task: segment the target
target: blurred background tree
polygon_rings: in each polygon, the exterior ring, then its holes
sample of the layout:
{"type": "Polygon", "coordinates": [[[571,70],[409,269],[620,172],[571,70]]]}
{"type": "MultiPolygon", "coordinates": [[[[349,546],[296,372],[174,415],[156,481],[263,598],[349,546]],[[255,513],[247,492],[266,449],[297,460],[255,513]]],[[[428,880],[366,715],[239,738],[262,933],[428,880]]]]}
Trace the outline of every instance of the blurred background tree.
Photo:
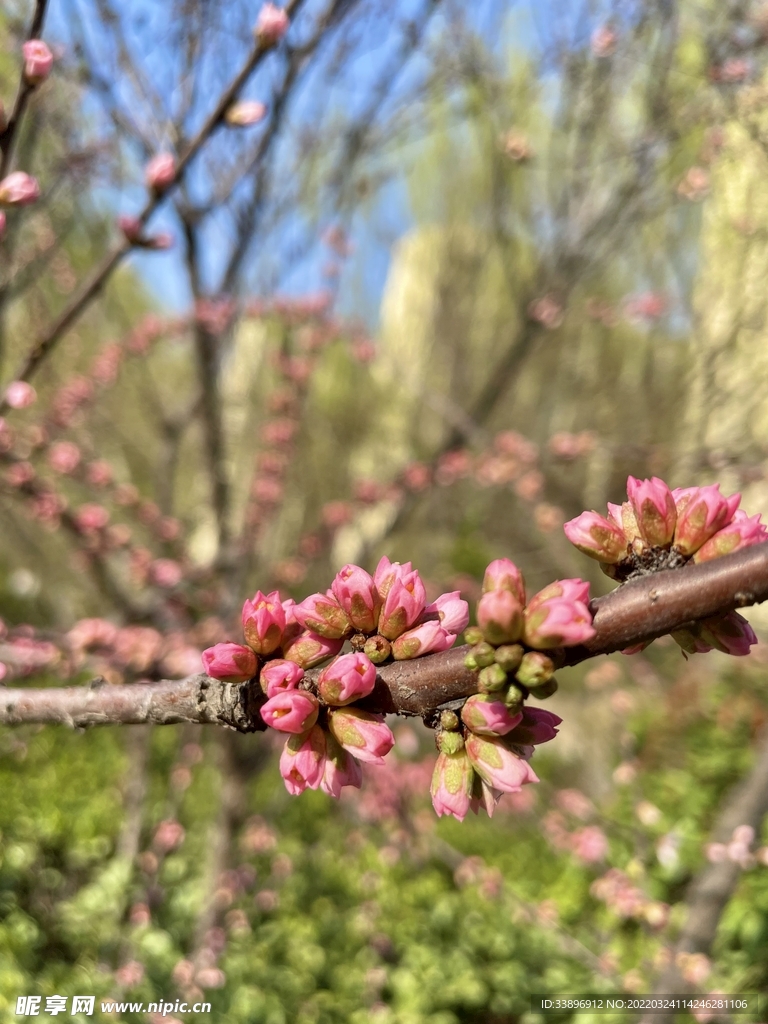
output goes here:
{"type": "MultiPolygon", "coordinates": [[[[34,374],[37,403],[7,412],[0,438],[3,456],[0,610],[9,631],[0,651],[9,676],[56,686],[64,672],[122,680],[180,677],[199,669],[199,650],[229,634],[243,595],[277,586],[298,599],[349,560],[372,568],[381,554],[415,561],[435,593],[457,588],[473,599],[490,558],[513,557],[534,589],[556,577],[589,576],[599,593],[608,585],[563,539],[562,522],[623,493],[626,474],[745,488],[749,512],[765,507],[763,117],[768,11],[758,3],[669,0],[583,5],[332,0],[292,4],[288,37],[255,68],[240,97],[266,106],[252,127],[217,127],[147,228],[175,236],[170,252],[127,251],[115,219],[143,208],[142,167],[157,152],[186,153],[252,46],[253,4],[52,2],[44,35],[60,45],[53,77],[32,96],[13,159],[41,181],[43,199],[22,216],[11,210],[0,246],[0,362],[5,383],[15,380],[34,342],[51,342],[34,374]],[[114,657],[82,659],[75,623],[96,615],[120,628],[114,657]],[[46,642],[69,629],[71,659],[46,642]]],[[[418,725],[398,724],[395,765],[369,774],[362,792],[333,805],[321,794],[286,797],[268,740],[176,727],[77,733],[27,727],[1,735],[0,999],[10,1020],[19,994],[95,994],[99,1000],[209,999],[214,1018],[270,1024],[535,1022],[529,994],[652,990],[675,953],[690,883],[720,860],[737,868],[712,948],[677,962],[689,986],[739,993],[768,987],[768,834],[713,837],[766,718],[765,657],[686,663],[662,643],[657,651],[569,672],[551,707],[565,718],[559,739],[536,758],[542,786],[513,799],[493,821],[437,822],[427,808],[431,735],[418,725]]],[[[31,10],[9,3],[1,20],[0,90],[10,111],[31,10]]],[[[128,1009],[104,1019],[144,1020],[128,1009]]]]}

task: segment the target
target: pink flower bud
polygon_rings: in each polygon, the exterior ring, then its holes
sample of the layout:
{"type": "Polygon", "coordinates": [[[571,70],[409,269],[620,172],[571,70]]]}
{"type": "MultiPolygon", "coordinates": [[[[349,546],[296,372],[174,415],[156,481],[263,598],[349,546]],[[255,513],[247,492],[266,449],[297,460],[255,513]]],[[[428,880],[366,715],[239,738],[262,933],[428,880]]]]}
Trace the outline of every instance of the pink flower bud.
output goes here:
{"type": "Polygon", "coordinates": [[[582,552],[604,563],[615,564],[622,560],[627,552],[627,538],[623,530],[612,519],[607,519],[593,511],[586,511],[564,525],[563,529],[568,540],[582,552]]]}
{"type": "Polygon", "coordinates": [[[502,792],[516,793],[520,791],[523,785],[539,781],[527,761],[505,747],[500,740],[479,736],[471,732],[466,737],[465,748],[470,761],[475,770],[486,783],[493,788],[502,792]]]}
{"type": "Polygon", "coordinates": [[[510,742],[524,746],[541,744],[554,739],[557,734],[557,726],[563,721],[560,717],[542,708],[524,706],[522,710],[522,721],[505,738],[510,742]]]}
{"type": "Polygon", "coordinates": [[[261,717],[267,725],[279,731],[297,734],[302,734],[315,725],[319,711],[319,705],[317,699],[311,694],[302,690],[283,690],[268,700],[261,708],[261,717]]]}
{"type": "Polygon", "coordinates": [[[329,658],[335,656],[340,652],[344,642],[342,639],[328,639],[306,629],[285,643],[283,647],[283,652],[285,659],[293,662],[305,670],[320,664],[329,658]]]}
{"type": "Polygon", "coordinates": [[[287,32],[290,22],[286,12],[271,2],[263,4],[258,16],[254,32],[259,42],[266,46],[273,45],[279,42],[287,32]]]}
{"type": "Polygon", "coordinates": [[[264,119],[267,111],[265,104],[257,101],[241,101],[233,104],[226,110],[225,119],[228,125],[239,127],[251,126],[257,124],[264,119]]]}
{"type": "Polygon", "coordinates": [[[0,206],[28,205],[36,201],[40,196],[40,190],[37,180],[24,172],[13,172],[0,182],[0,206]]]}
{"type": "Polygon", "coordinates": [[[435,653],[449,649],[454,643],[456,639],[456,634],[447,632],[438,620],[431,620],[406,631],[392,642],[392,654],[396,660],[404,660],[419,657],[429,653],[435,653]]]}
{"type": "Polygon", "coordinates": [[[247,643],[258,655],[269,655],[280,646],[286,623],[285,612],[280,601],[280,596],[278,590],[266,595],[258,591],[252,600],[246,600],[243,606],[242,619],[245,638],[247,643]]]}
{"type": "Polygon", "coordinates": [[[462,749],[456,753],[439,753],[434,770],[430,789],[434,810],[438,816],[451,815],[459,821],[463,821],[469,809],[473,789],[474,773],[466,751],[462,749]]]}
{"type": "Polygon", "coordinates": [[[341,789],[346,786],[350,786],[360,789],[362,782],[362,770],[359,761],[353,756],[341,747],[330,733],[326,733],[326,757],[321,785],[322,790],[330,796],[338,799],[341,795],[341,789]]]}
{"type": "Polygon", "coordinates": [[[547,586],[533,596],[526,607],[526,612],[530,615],[544,603],[553,599],[562,599],[568,601],[581,603],[587,605],[590,599],[589,595],[590,583],[577,578],[558,580],[547,586]]]}
{"type": "Polygon", "coordinates": [[[376,680],[376,669],[370,659],[363,653],[349,653],[339,657],[321,672],[317,684],[318,693],[324,702],[331,705],[342,706],[367,696],[373,691],[376,680]]]}
{"type": "Polygon", "coordinates": [[[139,218],[131,215],[120,215],[117,222],[120,229],[127,241],[133,244],[139,244],[142,239],[143,231],[143,226],[139,218]]]}
{"type": "Polygon", "coordinates": [[[81,453],[78,446],[70,442],[62,441],[52,445],[48,453],[48,463],[51,468],[57,472],[64,474],[72,473],[77,467],[81,460],[81,453]]]}
{"type": "Polygon", "coordinates": [[[441,595],[436,601],[426,606],[422,617],[425,621],[436,614],[439,619],[439,624],[447,633],[458,634],[467,628],[469,620],[469,610],[468,603],[461,598],[459,590],[441,595]]]}
{"type": "Polygon", "coordinates": [[[353,707],[329,710],[328,715],[329,728],[336,740],[350,753],[362,761],[377,764],[383,764],[383,758],[391,749],[394,744],[394,736],[384,721],[383,716],[368,713],[353,707]]]}
{"type": "Polygon", "coordinates": [[[292,661],[281,659],[274,659],[267,662],[262,668],[259,679],[263,691],[271,698],[281,692],[295,689],[304,677],[304,670],[292,661]]]}
{"type": "Polygon", "coordinates": [[[702,620],[696,624],[698,628],[698,634],[702,642],[710,649],[716,649],[724,653],[734,656],[747,656],[750,652],[750,647],[758,642],[757,638],[750,624],[740,615],[736,612],[731,612],[725,615],[702,620]]]}
{"type": "Polygon", "coordinates": [[[287,789],[293,796],[302,793],[306,788],[317,789],[320,785],[323,777],[326,757],[326,734],[320,726],[314,725],[308,732],[300,735],[292,735],[288,740],[280,757],[279,768],[287,789]]]}
{"type": "Polygon", "coordinates": [[[177,586],[181,581],[183,577],[183,570],[181,565],[175,560],[166,558],[161,558],[153,561],[149,567],[149,575],[153,583],[157,586],[166,589],[171,589],[177,586]]]}
{"type": "Polygon", "coordinates": [[[586,826],[574,832],[570,839],[571,850],[576,857],[585,863],[596,863],[604,860],[609,851],[609,844],[604,832],[598,826],[586,826]]]}
{"type": "Polygon", "coordinates": [[[388,590],[384,599],[379,618],[378,630],[380,634],[390,640],[395,639],[414,625],[424,611],[426,603],[426,591],[417,570],[405,573],[397,573],[388,590]]]}
{"type": "Polygon", "coordinates": [[[54,57],[48,46],[42,40],[36,39],[24,43],[22,49],[24,60],[23,74],[27,83],[34,86],[38,85],[48,77],[52,69],[54,57]]]}
{"type": "Polygon", "coordinates": [[[412,572],[412,564],[409,562],[402,564],[396,562],[392,564],[386,556],[382,556],[374,575],[374,581],[382,601],[385,599],[392,585],[396,578],[402,578],[412,572]]]}
{"type": "Polygon", "coordinates": [[[628,496],[631,503],[642,539],[651,547],[666,547],[670,545],[674,536],[677,514],[674,498],[668,486],[661,479],[654,477],[649,480],[639,480],[629,475],[627,483],[628,496]]]}
{"type": "Polygon", "coordinates": [[[84,533],[92,533],[102,529],[106,526],[109,520],[109,513],[107,509],[97,504],[88,503],[80,507],[75,514],[75,518],[78,529],[84,533]]]}
{"type": "Polygon", "coordinates": [[[154,191],[161,192],[174,182],[176,171],[175,157],[168,153],[161,153],[153,157],[145,167],[145,181],[148,187],[154,191]]]}
{"type": "Polygon", "coordinates": [[[527,644],[533,648],[547,649],[584,643],[596,634],[592,626],[592,616],[587,606],[581,602],[562,599],[553,599],[540,604],[531,612],[526,609],[524,619],[524,637],[527,644]]]}
{"type": "Polygon", "coordinates": [[[243,682],[249,680],[257,673],[257,659],[251,648],[231,642],[224,642],[207,649],[202,654],[202,659],[205,672],[210,676],[226,682],[243,682]]]}
{"type": "Polygon", "coordinates": [[[341,569],[333,581],[331,589],[339,605],[354,628],[368,634],[376,629],[381,605],[381,600],[372,577],[360,567],[348,564],[341,569]]]}
{"type": "Polygon", "coordinates": [[[469,697],[462,708],[461,717],[465,725],[473,732],[480,735],[495,736],[505,735],[521,723],[523,718],[522,711],[514,713],[500,700],[493,695],[479,693],[469,697]]]}
{"type": "Polygon", "coordinates": [[[340,639],[350,632],[350,621],[331,590],[324,594],[318,593],[311,595],[295,607],[294,614],[298,622],[302,624],[305,628],[329,639],[340,639]]]}
{"type": "Polygon", "coordinates": [[[750,517],[741,509],[736,509],[732,522],[712,536],[693,556],[693,562],[702,562],[723,556],[764,541],[768,539],[768,530],[760,521],[760,514],[750,517]]]}
{"type": "Polygon", "coordinates": [[[731,522],[738,507],[741,496],[737,494],[727,498],[720,494],[719,485],[709,485],[695,489],[693,493],[682,496],[685,503],[681,512],[678,508],[678,518],[674,541],[675,546],[683,555],[692,555],[712,537],[731,522]]]}
{"type": "Polygon", "coordinates": [[[11,408],[18,409],[24,408],[29,406],[35,402],[37,398],[37,394],[33,386],[24,381],[14,381],[7,386],[5,394],[5,399],[7,403],[11,408]]]}
{"type": "Polygon", "coordinates": [[[524,607],[526,599],[524,579],[522,574],[515,564],[509,559],[498,559],[491,562],[486,569],[482,588],[484,593],[503,590],[512,593],[517,599],[520,605],[524,607]]]}
{"type": "Polygon", "coordinates": [[[523,625],[523,610],[516,595],[508,590],[493,590],[484,594],[478,603],[477,612],[478,624],[488,642],[496,646],[509,642],[514,642],[521,637],[523,625]]]}

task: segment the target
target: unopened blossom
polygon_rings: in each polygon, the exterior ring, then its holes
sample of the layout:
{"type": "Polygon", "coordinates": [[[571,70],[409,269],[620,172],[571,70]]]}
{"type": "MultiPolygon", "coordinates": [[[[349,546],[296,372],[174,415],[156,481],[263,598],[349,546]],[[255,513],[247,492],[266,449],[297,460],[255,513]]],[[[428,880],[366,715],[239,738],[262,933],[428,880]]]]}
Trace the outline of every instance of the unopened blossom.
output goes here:
{"type": "Polygon", "coordinates": [[[604,517],[593,511],[582,512],[578,517],[565,523],[563,528],[568,540],[584,553],[604,563],[615,564],[623,559],[627,551],[627,538],[621,526],[612,519],[604,517]]]}
{"type": "Polygon", "coordinates": [[[539,649],[546,649],[583,643],[592,638],[596,634],[592,624],[592,616],[586,604],[577,600],[571,600],[564,597],[547,600],[534,606],[532,612],[526,607],[524,619],[524,640],[529,646],[539,649]]]}
{"type": "Polygon", "coordinates": [[[750,517],[742,509],[736,509],[732,521],[717,532],[697,550],[693,556],[693,562],[703,562],[735,552],[754,544],[760,543],[768,539],[768,529],[761,522],[760,514],[750,517]]]}
{"type": "Polygon", "coordinates": [[[246,600],[243,606],[242,619],[245,638],[249,646],[259,655],[269,655],[280,646],[286,624],[285,611],[281,603],[278,590],[266,595],[258,591],[252,600],[246,600]]]}
{"type": "Polygon", "coordinates": [[[422,581],[417,571],[406,572],[396,571],[394,577],[384,597],[379,619],[378,630],[380,634],[390,640],[395,639],[415,624],[423,612],[426,604],[426,592],[422,581]]]}
{"type": "Polygon", "coordinates": [[[522,574],[516,565],[510,559],[498,559],[491,562],[485,571],[482,587],[483,593],[495,591],[508,591],[514,595],[520,605],[525,605],[526,597],[524,580],[522,574]]]}
{"type": "Polygon", "coordinates": [[[462,822],[470,808],[473,789],[474,772],[466,750],[462,749],[455,753],[439,753],[433,774],[430,790],[434,810],[438,816],[451,815],[462,822]]]}
{"type": "Polygon", "coordinates": [[[579,578],[569,578],[571,579],[558,580],[548,585],[534,595],[527,603],[526,612],[530,616],[546,602],[557,599],[580,603],[587,605],[590,599],[590,583],[579,578]]]}
{"type": "Polygon", "coordinates": [[[601,25],[593,33],[591,39],[591,48],[594,55],[599,58],[604,58],[613,54],[617,45],[618,37],[616,31],[608,25],[601,25]]]}
{"type": "Polygon", "coordinates": [[[525,706],[522,710],[522,720],[506,737],[508,741],[525,746],[542,744],[555,738],[557,734],[557,727],[563,720],[545,709],[525,706]]]}
{"type": "Polygon", "coordinates": [[[672,492],[677,504],[678,517],[674,540],[675,548],[685,555],[692,555],[720,530],[731,523],[738,508],[741,497],[738,493],[726,498],[719,492],[719,484],[697,487],[672,492]]]}
{"type": "Polygon", "coordinates": [[[651,547],[666,547],[671,543],[675,533],[677,514],[674,498],[668,486],[661,479],[654,477],[649,480],[640,480],[629,475],[627,483],[628,495],[642,539],[651,547]]]}
{"type": "Polygon", "coordinates": [[[40,190],[37,180],[24,172],[18,171],[12,173],[0,181],[0,206],[21,206],[33,203],[40,197],[40,190]]]}
{"type": "Polygon", "coordinates": [[[304,677],[304,670],[292,661],[276,658],[268,661],[263,667],[260,673],[259,680],[262,688],[268,697],[275,697],[279,692],[295,689],[304,677]]]}
{"type": "Polygon", "coordinates": [[[526,760],[507,748],[501,740],[477,735],[469,731],[465,741],[465,749],[474,769],[489,786],[502,792],[519,792],[523,785],[539,781],[526,760]]]}
{"type": "Polygon", "coordinates": [[[350,632],[350,621],[333,592],[329,590],[326,594],[318,593],[311,595],[295,607],[295,618],[308,630],[330,639],[340,639],[350,632]]]}
{"type": "Polygon", "coordinates": [[[167,558],[161,558],[153,561],[149,567],[149,575],[153,583],[157,586],[166,589],[171,589],[177,586],[181,581],[183,577],[183,570],[181,565],[177,561],[167,558]]]}
{"type": "Polygon", "coordinates": [[[468,603],[461,598],[459,590],[439,596],[434,602],[426,605],[422,616],[425,620],[436,614],[439,620],[440,625],[447,633],[459,634],[467,627],[469,620],[469,610],[468,603]]]}
{"type": "Polygon", "coordinates": [[[343,706],[367,696],[373,691],[376,680],[376,668],[365,654],[356,652],[342,655],[336,659],[320,673],[317,683],[318,692],[323,701],[334,706],[343,706]]]}
{"type": "Polygon", "coordinates": [[[302,735],[316,723],[319,711],[319,705],[317,699],[311,694],[302,690],[295,689],[280,691],[268,700],[261,708],[261,717],[267,725],[279,731],[302,735]]]}
{"type": "Polygon", "coordinates": [[[359,566],[348,564],[339,571],[333,581],[331,589],[339,605],[353,628],[364,633],[371,633],[377,626],[382,601],[372,577],[359,566]]]}
{"type": "Polygon", "coordinates": [[[71,442],[64,441],[53,444],[48,453],[48,463],[51,468],[57,472],[64,474],[72,473],[77,467],[81,460],[81,453],[79,447],[71,442]]]}
{"type": "Polygon", "coordinates": [[[696,635],[707,650],[715,649],[733,656],[745,656],[749,654],[751,646],[757,644],[758,640],[750,624],[738,613],[734,611],[723,615],[702,620],[696,624],[696,635]]]}
{"type": "Polygon", "coordinates": [[[265,2],[262,7],[258,16],[254,31],[257,38],[263,45],[273,45],[279,42],[287,32],[290,22],[287,13],[281,8],[270,2],[265,2]]]}
{"type": "Polygon", "coordinates": [[[290,736],[286,743],[280,759],[279,766],[287,791],[293,795],[298,795],[307,788],[316,789],[320,786],[323,776],[326,757],[326,734],[320,726],[315,725],[305,734],[290,736]]]}
{"type": "Polygon", "coordinates": [[[346,707],[329,710],[328,719],[330,731],[341,746],[360,760],[374,764],[382,764],[384,756],[389,752],[394,744],[394,736],[384,721],[382,716],[372,714],[353,707],[346,707]]]}
{"type": "Polygon", "coordinates": [[[11,409],[25,409],[37,400],[37,392],[33,386],[25,381],[11,381],[5,390],[5,399],[11,409]]]}
{"type": "Polygon", "coordinates": [[[574,832],[570,838],[570,849],[576,857],[586,863],[596,863],[604,860],[609,851],[609,844],[604,832],[598,826],[586,826],[574,832]]]}
{"type": "Polygon", "coordinates": [[[295,663],[303,669],[309,669],[338,654],[344,643],[343,639],[332,639],[322,636],[309,630],[300,630],[297,635],[292,636],[289,640],[283,643],[283,654],[286,659],[295,663]]]}
{"type": "Polygon", "coordinates": [[[454,643],[457,635],[444,629],[439,621],[429,620],[403,633],[392,642],[391,646],[392,654],[396,660],[404,660],[419,657],[429,653],[435,653],[449,649],[454,643]]]}
{"type": "Polygon", "coordinates": [[[523,622],[523,609],[515,594],[507,590],[492,590],[483,595],[478,603],[477,612],[478,624],[486,640],[493,645],[498,645],[517,641],[522,636],[523,622]]]}
{"type": "Polygon", "coordinates": [[[145,167],[145,182],[150,189],[159,192],[164,190],[173,183],[176,173],[176,164],[173,155],[166,153],[160,153],[153,157],[145,167]]]}
{"type": "Polygon", "coordinates": [[[89,503],[80,507],[75,514],[75,518],[78,528],[84,533],[94,532],[104,528],[107,524],[109,520],[109,511],[102,506],[93,503],[89,503]]]}
{"type": "Polygon", "coordinates": [[[24,67],[23,72],[25,81],[29,84],[34,86],[38,85],[48,77],[52,69],[54,57],[51,51],[45,42],[36,38],[35,40],[29,40],[23,44],[22,51],[24,59],[24,67]]]}
{"type": "Polygon", "coordinates": [[[250,647],[230,642],[224,642],[207,649],[202,654],[203,665],[206,673],[214,678],[228,682],[243,682],[249,680],[257,673],[257,661],[256,656],[250,647]]]}
{"type": "Polygon", "coordinates": [[[257,124],[265,118],[267,110],[266,105],[258,101],[241,101],[233,104],[228,108],[225,114],[225,119],[228,125],[238,127],[245,127],[257,124]]]}
{"type": "Polygon", "coordinates": [[[523,717],[522,712],[514,712],[509,709],[502,700],[497,699],[494,695],[478,693],[469,697],[462,707],[461,714],[462,721],[473,732],[479,735],[494,736],[504,736],[521,723],[523,717]]]}
{"type": "Polygon", "coordinates": [[[362,770],[359,761],[341,746],[330,733],[326,733],[326,755],[320,787],[328,795],[338,799],[341,795],[342,787],[349,786],[360,789],[362,782],[362,770]]]}

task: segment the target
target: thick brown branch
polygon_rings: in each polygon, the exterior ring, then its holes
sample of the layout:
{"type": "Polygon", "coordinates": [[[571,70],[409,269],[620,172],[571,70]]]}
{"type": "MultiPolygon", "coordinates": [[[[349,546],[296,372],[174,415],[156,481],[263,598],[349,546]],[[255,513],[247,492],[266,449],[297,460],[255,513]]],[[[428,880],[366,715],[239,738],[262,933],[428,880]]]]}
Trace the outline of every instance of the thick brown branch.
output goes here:
{"type": "MultiPolygon", "coordinates": [[[[623,585],[610,594],[592,602],[596,635],[588,644],[555,652],[561,666],[573,665],[660,636],[691,622],[768,599],[768,542],[712,562],[657,574],[623,585]]],[[[224,684],[200,674],[183,680],[115,686],[109,685],[55,689],[8,689],[0,692],[0,723],[58,722],[76,726],[147,723],[166,724],[185,722],[225,725],[245,733],[264,729],[258,710],[264,698],[257,683],[224,684]]],[[[476,673],[466,668],[463,661],[468,648],[460,647],[438,654],[382,666],[378,670],[375,690],[362,705],[371,711],[421,716],[465,698],[477,689],[476,673]]],[[[317,669],[306,674],[311,687],[319,673],[317,669]]]]}

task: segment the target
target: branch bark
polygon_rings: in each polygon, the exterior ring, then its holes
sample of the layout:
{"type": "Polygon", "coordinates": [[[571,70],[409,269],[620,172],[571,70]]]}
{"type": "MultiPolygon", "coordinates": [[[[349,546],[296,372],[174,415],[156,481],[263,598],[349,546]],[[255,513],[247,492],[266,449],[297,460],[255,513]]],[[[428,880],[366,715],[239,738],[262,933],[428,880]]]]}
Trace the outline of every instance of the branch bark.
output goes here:
{"type": "MultiPolygon", "coordinates": [[[[611,653],[663,635],[695,621],[768,599],[768,542],[707,563],[659,573],[626,584],[591,603],[596,634],[588,644],[556,650],[553,655],[560,667],[572,666],[598,655],[611,653]]],[[[201,674],[181,680],[110,686],[97,679],[90,686],[49,689],[7,689],[0,692],[0,724],[61,723],[81,727],[102,724],[172,724],[182,722],[223,725],[244,733],[265,730],[259,711],[265,699],[257,682],[225,684],[201,674]]],[[[421,716],[461,702],[477,690],[477,673],[464,666],[465,646],[441,653],[379,667],[374,692],[359,706],[373,712],[421,716]]],[[[306,674],[306,685],[312,689],[321,670],[315,669],[306,674]]]]}

